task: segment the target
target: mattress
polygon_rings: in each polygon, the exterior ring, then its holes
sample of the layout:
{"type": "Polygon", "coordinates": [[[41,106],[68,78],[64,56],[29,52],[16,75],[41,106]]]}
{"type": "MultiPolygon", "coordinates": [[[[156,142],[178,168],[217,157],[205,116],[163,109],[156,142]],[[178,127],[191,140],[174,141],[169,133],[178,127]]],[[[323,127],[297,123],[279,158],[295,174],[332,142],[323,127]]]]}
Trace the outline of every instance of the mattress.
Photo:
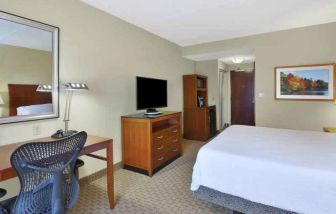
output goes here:
{"type": "Polygon", "coordinates": [[[196,191],[201,185],[224,193],[240,197],[244,199],[290,211],[301,213],[335,213],[336,207],[336,156],[336,135],[329,133],[291,130],[243,126],[231,126],[199,150],[193,170],[191,190],[196,191]]]}

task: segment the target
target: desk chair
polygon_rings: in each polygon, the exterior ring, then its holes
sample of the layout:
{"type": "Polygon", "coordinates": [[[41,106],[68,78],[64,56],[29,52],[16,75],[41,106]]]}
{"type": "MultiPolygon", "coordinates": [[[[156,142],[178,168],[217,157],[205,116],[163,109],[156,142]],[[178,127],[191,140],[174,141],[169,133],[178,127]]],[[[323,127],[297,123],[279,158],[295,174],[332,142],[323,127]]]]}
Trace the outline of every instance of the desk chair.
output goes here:
{"type": "Polygon", "coordinates": [[[70,137],[52,142],[42,142],[25,144],[16,149],[11,156],[11,163],[19,178],[21,187],[19,195],[15,198],[7,200],[0,205],[0,214],[7,213],[35,213],[58,214],[63,214],[74,205],[79,195],[79,184],[78,179],[75,175],[75,167],[76,161],[87,139],[87,134],[84,132],[80,132],[70,137]]]}

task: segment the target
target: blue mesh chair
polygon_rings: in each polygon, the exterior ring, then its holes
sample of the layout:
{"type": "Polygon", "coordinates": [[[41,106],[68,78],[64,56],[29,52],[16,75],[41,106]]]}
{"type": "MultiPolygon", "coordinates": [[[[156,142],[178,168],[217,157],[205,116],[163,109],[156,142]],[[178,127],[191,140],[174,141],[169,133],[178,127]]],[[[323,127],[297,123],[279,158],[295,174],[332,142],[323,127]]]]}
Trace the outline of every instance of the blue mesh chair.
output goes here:
{"type": "MultiPolygon", "coordinates": [[[[84,132],[80,132],[70,137],[52,142],[42,142],[25,144],[16,149],[11,156],[11,163],[19,178],[21,187],[20,192],[16,199],[14,204],[8,205],[2,212],[19,214],[24,213],[30,214],[31,213],[62,214],[74,205],[79,195],[79,184],[78,179],[75,174],[75,167],[76,161],[87,139],[87,134],[84,132]]],[[[1,214],[1,206],[0,207],[0,214],[1,214]]]]}

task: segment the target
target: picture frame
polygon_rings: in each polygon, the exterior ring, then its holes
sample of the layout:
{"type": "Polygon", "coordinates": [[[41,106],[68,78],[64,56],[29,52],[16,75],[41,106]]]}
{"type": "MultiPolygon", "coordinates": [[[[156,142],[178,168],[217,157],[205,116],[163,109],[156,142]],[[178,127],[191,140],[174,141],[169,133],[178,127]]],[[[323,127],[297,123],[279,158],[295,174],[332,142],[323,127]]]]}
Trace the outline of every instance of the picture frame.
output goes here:
{"type": "Polygon", "coordinates": [[[295,66],[287,66],[275,67],[274,71],[275,73],[275,100],[287,100],[320,101],[334,101],[336,92],[335,91],[335,68],[335,63],[330,64],[307,65],[295,66]]]}

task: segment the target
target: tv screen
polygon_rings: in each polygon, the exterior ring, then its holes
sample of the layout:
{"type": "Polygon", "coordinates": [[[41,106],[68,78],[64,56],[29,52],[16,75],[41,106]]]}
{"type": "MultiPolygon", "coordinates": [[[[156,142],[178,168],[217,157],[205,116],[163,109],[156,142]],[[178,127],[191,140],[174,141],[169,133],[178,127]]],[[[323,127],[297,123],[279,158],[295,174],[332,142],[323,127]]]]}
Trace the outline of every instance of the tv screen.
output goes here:
{"type": "Polygon", "coordinates": [[[138,110],[145,109],[149,109],[163,107],[167,107],[167,80],[163,80],[150,78],[142,77],[136,77],[137,99],[137,108],[138,110]]]}

